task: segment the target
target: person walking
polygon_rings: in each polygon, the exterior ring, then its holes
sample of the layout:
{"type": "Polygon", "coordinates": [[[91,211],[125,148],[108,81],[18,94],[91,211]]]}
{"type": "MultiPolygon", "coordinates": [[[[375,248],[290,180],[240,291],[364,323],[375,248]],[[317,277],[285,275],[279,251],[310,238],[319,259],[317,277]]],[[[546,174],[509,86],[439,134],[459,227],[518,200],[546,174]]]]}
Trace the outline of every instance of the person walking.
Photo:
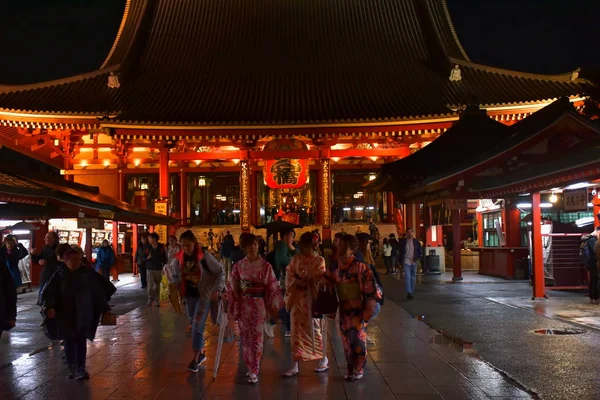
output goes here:
{"type": "Polygon", "coordinates": [[[0,249],[0,260],[3,260],[0,265],[0,269],[3,263],[11,274],[15,288],[22,286],[22,279],[19,267],[19,261],[27,256],[28,252],[22,244],[18,242],[17,238],[13,235],[7,235],[3,241],[3,245],[0,249]]]}
{"type": "Polygon", "coordinates": [[[323,354],[322,319],[314,318],[312,310],[313,300],[316,300],[320,286],[325,285],[324,276],[326,272],[325,259],[318,254],[319,239],[315,234],[306,232],[300,238],[299,245],[300,253],[294,256],[287,268],[286,275],[286,291],[285,298],[286,308],[291,314],[291,335],[292,365],[282,376],[287,377],[292,377],[299,374],[299,361],[319,360],[316,372],[323,372],[329,369],[327,356],[323,354]]]}
{"type": "Polygon", "coordinates": [[[391,233],[389,236],[388,244],[392,247],[391,258],[391,270],[394,275],[397,271],[396,264],[403,261],[399,259],[399,252],[400,254],[399,245],[399,241],[396,239],[395,234],[391,233]]]}
{"type": "Polygon", "coordinates": [[[209,248],[212,250],[214,247],[214,239],[215,235],[212,229],[210,227],[207,235],[209,248]]]}
{"type": "Polygon", "coordinates": [[[246,257],[234,264],[228,283],[229,312],[231,317],[238,322],[240,333],[240,347],[248,372],[248,382],[252,384],[257,383],[261,360],[263,353],[263,335],[265,322],[269,316],[276,316],[283,305],[283,300],[280,288],[272,267],[266,260],[259,255],[259,245],[257,237],[252,234],[247,234],[241,237],[240,247],[246,252],[246,257]]]}
{"type": "Polygon", "coordinates": [[[146,261],[146,257],[148,242],[148,234],[144,233],[140,235],[140,240],[137,247],[135,255],[135,260],[137,264],[139,270],[141,285],[141,289],[147,289],[147,278],[146,261]]]}
{"type": "MultiPolygon", "coordinates": [[[[274,272],[282,288],[285,288],[285,278],[286,270],[292,258],[298,251],[294,244],[294,240],[296,235],[294,229],[287,229],[280,232],[281,240],[277,242],[274,252],[275,265],[274,272]]],[[[280,318],[285,328],[285,337],[291,337],[291,322],[289,312],[283,307],[280,313],[280,318]]],[[[269,337],[274,337],[273,328],[273,324],[267,324],[265,328],[269,337]]]]}
{"type": "Polygon", "coordinates": [[[1,268],[1,265],[5,263],[5,260],[0,253],[0,325],[0,338],[3,331],[7,331],[15,327],[17,311],[17,292],[11,272],[8,268],[1,268]]]}
{"type": "Polygon", "coordinates": [[[337,250],[337,269],[328,272],[327,277],[335,283],[339,300],[339,319],[340,329],[347,365],[346,380],[358,380],[363,377],[367,354],[367,326],[374,312],[377,302],[381,295],[377,287],[372,271],[368,266],[355,258],[354,253],[358,247],[358,240],[353,236],[346,233],[340,240],[337,250]]]}
{"type": "Polygon", "coordinates": [[[232,255],[235,247],[235,243],[232,235],[228,233],[224,237],[220,252],[221,259],[225,269],[226,280],[228,280],[231,268],[232,262],[232,255]]]}
{"type": "Polygon", "coordinates": [[[99,272],[102,276],[108,280],[110,280],[110,270],[114,265],[116,260],[115,255],[113,249],[110,245],[108,240],[104,240],[101,247],[98,249],[97,256],[97,260],[99,272]]]}
{"type": "Polygon", "coordinates": [[[156,307],[160,307],[160,285],[162,278],[163,267],[167,261],[167,255],[164,245],[158,242],[160,236],[154,232],[148,235],[148,239],[149,245],[145,248],[146,265],[148,285],[147,289],[148,297],[148,301],[147,305],[151,306],[155,301],[156,307]]]}
{"type": "Polygon", "coordinates": [[[406,292],[409,300],[414,298],[414,289],[416,281],[417,262],[422,258],[422,250],[421,245],[418,239],[414,238],[414,232],[412,228],[407,228],[406,233],[406,237],[401,239],[399,243],[399,252],[400,256],[399,258],[402,262],[403,266],[406,292]]]}
{"type": "Polygon", "coordinates": [[[386,270],[386,274],[391,274],[392,272],[392,247],[389,243],[387,238],[384,238],[383,243],[383,257],[384,263],[386,270]]]}
{"type": "Polygon", "coordinates": [[[51,231],[45,235],[44,240],[45,245],[41,251],[36,247],[31,251],[31,261],[39,264],[42,269],[40,277],[40,291],[42,291],[44,286],[47,281],[54,273],[58,261],[55,253],[56,249],[59,244],[59,238],[57,232],[51,231]]]}
{"type": "Polygon", "coordinates": [[[175,255],[174,267],[179,268],[181,278],[179,284],[180,293],[185,302],[188,318],[192,328],[192,348],[194,352],[194,357],[188,365],[188,370],[192,372],[198,372],[200,366],[204,364],[207,360],[204,350],[204,334],[206,322],[210,310],[211,296],[215,293],[220,294],[225,287],[225,274],[222,264],[216,260],[212,254],[200,246],[196,237],[191,230],[181,233],[180,240],[183,249],[175,255]]]}
{"type": "Polygon", "coordinates": [[[599,288],[598,261],[596,245],[599,243],[600,233],[600,226],[597,226],[591,234],[582,236],[580,250],[581,260],[585,265],[589,272],[589,292],[590,304],[600,304],[599,297],[599,288]]]}
{"type": "Polygon", "coordinates": [[[55,320],[58,336],[50,339],[63,339],[65,344],[65,353],[69,371],[66,378],[80,380],[89,379],[89,375],[86,370],[86,340],[93,341],[102,314],[109,311],[109,305],[98,280],[95,276],[96,272],[91,269],[82,267],[82,255],[74,249],[68,249],[63,255],[65,266],[60,265],[50,279],[43,293],[42,302],[46,319],[55,320]]]}

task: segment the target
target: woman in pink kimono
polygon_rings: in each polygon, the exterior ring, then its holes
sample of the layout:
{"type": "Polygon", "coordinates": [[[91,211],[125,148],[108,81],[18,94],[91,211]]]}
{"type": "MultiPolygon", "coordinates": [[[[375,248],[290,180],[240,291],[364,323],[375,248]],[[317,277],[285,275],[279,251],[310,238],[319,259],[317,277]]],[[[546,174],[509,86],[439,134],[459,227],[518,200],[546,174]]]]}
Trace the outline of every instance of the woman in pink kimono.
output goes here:
{"type": "Polygon", "coordinates": [[[240,246],[245,252],[247,256],[233,265],[228,284],[228,291],[230,300],[230,313],[233,319],[238,322],[240,331],[240,346],[248,372],[248,382],[253,384],[258,382],[259,367],[263,352],[263,340],[264,324],[267,318],[278,315],[279,309],[283,308],[283,301],[277,279],[270,264],[260,256],[258,251],[259,245],[256,236],[252,234],[242,234],[240,246]]]}
{"type": "Polygon", "coordinates": [[[307,361],[320,360],[316,372],[325,372],[328,368],[328,360],[323,351],[323,337],[321,327],[322,320],[314,317],[312,307],[313,300],[316,299],[319,287],[324,283],[324,277],[326,270],[324,258],[318,254],[319,239],[317,235],[307,232],[302,235],[299,242],[300,254],[295,255],[286,269],[286,291],[285,298],[286,308],[291,312],[291,327],[292,353],[293,363],[290,369],[283,374],[284,377],[291,377],[299,374],[299,361],[307,361]]]}

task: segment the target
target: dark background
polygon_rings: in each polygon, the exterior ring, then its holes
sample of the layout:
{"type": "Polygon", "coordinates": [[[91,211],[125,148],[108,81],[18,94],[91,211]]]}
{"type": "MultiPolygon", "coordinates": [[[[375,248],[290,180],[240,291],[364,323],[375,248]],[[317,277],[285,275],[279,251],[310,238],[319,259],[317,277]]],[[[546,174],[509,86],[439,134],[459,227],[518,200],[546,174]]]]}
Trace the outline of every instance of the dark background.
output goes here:
{"type": "MultiPolygon", "coordinates": [[[[479,63],[516,70],[543,73],[558,73],[570,71],[578,67],[600,66],[600,1],[554,0],[448,0],[451,15],[462,44],[472,61],[479,63]]],[[[126,0],[0,0],[0,83],[10,84],[34,82],[60,78],[97,69],[108,53],[118,29],[126,0]]]]}

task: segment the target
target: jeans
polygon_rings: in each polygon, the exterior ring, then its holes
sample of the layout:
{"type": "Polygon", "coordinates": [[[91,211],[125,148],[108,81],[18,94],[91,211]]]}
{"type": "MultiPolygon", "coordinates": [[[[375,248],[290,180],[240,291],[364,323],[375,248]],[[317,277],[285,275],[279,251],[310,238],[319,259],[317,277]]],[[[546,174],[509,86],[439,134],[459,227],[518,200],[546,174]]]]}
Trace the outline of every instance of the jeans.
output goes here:
{"type": "Polygon", "coordinates": [[[415,263],[410,263],[412,264],[404,263],[405,285],[407,294],[413,294],[416,281],[416,268],[417,264],[415,263]]]}
{"type": "Polygon", "coordinates": [[[207,319],[210,309],[210,301],[195,297],[185,296],[186,303],[186,307],[188,318],[192,327],[192,347],[194,351],[202,351],[204,347],[204,332],[207,319]]]}
{"type": "Polygon", "coordinates": [[[147,286],[147,271],[145,266],[141,266],[141,265],[142,264],[138,263],[141,281],[141,284],[142,288],[146,288],[147,286]]]}
{"type": "Polygon", "coordinates": [[[149,300],[156,301],[160,301],[160,284],[162,280],[162,270],[147,270],[147,291],[149,300]]]}
{"type": "Polygon", "coordinates": [[[85,338],[66,338],[65,341],[65,346],[64,346],[67,363],[69,367],[74,369],[77,373],[85,370],[85,366],[87,350],[87,344],[85,338]]]}

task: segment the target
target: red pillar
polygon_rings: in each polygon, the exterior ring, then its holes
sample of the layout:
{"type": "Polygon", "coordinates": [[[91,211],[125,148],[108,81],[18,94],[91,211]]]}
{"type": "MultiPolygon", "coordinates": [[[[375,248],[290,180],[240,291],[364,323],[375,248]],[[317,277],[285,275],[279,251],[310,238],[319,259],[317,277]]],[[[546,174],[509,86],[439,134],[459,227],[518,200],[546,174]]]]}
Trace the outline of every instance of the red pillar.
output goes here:
{"type": "Polygon", "coordinates": [[[322,168],[320,167],[318,172],[317,181],[315,187],[316,191],[316,195],[314,196],[315,200],[315,207],[313,207],[314,219],[316,225],[322,225],[323,221],[322,222],[323,209],[322,204],[323,206],[323,200],[322,196],[323,192],[322,177],[322,168]]]}
{"type": "Polygon", "coordinates": [[[91,263],[92,261],[92,239],[92,228],[87,228],[86,227],[85,232],[86,243],[84,251],[86,259],[91,263]]]}
{"type": "Polygon", "coordinates": [[[463,281],[462,275],[461,254],[461,228],[460,224],[461,220],[460,215],[460,210],[452,210],[451,212],[453,231],[453,281],[463,281]]]}
{"type": "Polygon", "coordinates": [[[545,281],[543,259],[543,244],[541,230],[541,223],[540,192],[532,193],[532,246],[533,286],[533,295],[532,299],[547,297],[545,293],[545,281]]]}
{"type": "Polygon", "coordinates": [[[520,210],[516,208],[516,204],[512,202],[508,202],[505,211],[505,227],[506,243],[506,247],[521,247],[521,215],[520,210]]]}
{"type": "Polygon", "coordinates": [[[116,260],[117,264],[114,265],[111,269],[111,274],[113,278],[113,280],[118,280],[118,261],[119,257],[118,248],[118,234],[119,232],[118,227],[118,223],[117,221],[113,221],[112,238],[112,245],[116,260]]]}
{"type": "MultiPolygon", "coordinates": [[[[44,223],[39,223],[39,229],[35,231],[32,231],[33,241],[31,248],[37,250],[41,252],[45,244],[44,242],[44,238],[48,232],[49,229],[48,224],[48,220],[44,223]]],[[[38,263],[32,261],[31,264],[31,273],[30,271],[32,286],[38,286],[40,283],[40,276],[43,269],[38,263]]]]}
{"type": "Polygon", "coordinates": [[[138,270],[137,261],[135,257],[137,250],[139,240],[138,233],[138,224],[132,224],[132,243],[133,269],[133,276],[138,276],[138,270]]]}
{"type": "Polygon", "coordinates": [[[180,203],[180,217],[181,221],[180,223],[182,227],[187,226],[187,221],[188,215],[187,217],[188,207],[188,186],[187,173],[182,170],[179,177],[180,179],[180,197],[179,195],[180,203]]]}
{"type": "Polygon", "coordinates": [[[395,205],[395,201],[393,192],[386,192],[387,213],[387,218],[386,222],[389,223],[394,223],[395,205]]]}
{"type": "Polygon", "coordinates": [[[160,151],[159,168],[159,197],[163,199],[168,199],[169,197],[169,149],[165,148],[160,151]]]}

